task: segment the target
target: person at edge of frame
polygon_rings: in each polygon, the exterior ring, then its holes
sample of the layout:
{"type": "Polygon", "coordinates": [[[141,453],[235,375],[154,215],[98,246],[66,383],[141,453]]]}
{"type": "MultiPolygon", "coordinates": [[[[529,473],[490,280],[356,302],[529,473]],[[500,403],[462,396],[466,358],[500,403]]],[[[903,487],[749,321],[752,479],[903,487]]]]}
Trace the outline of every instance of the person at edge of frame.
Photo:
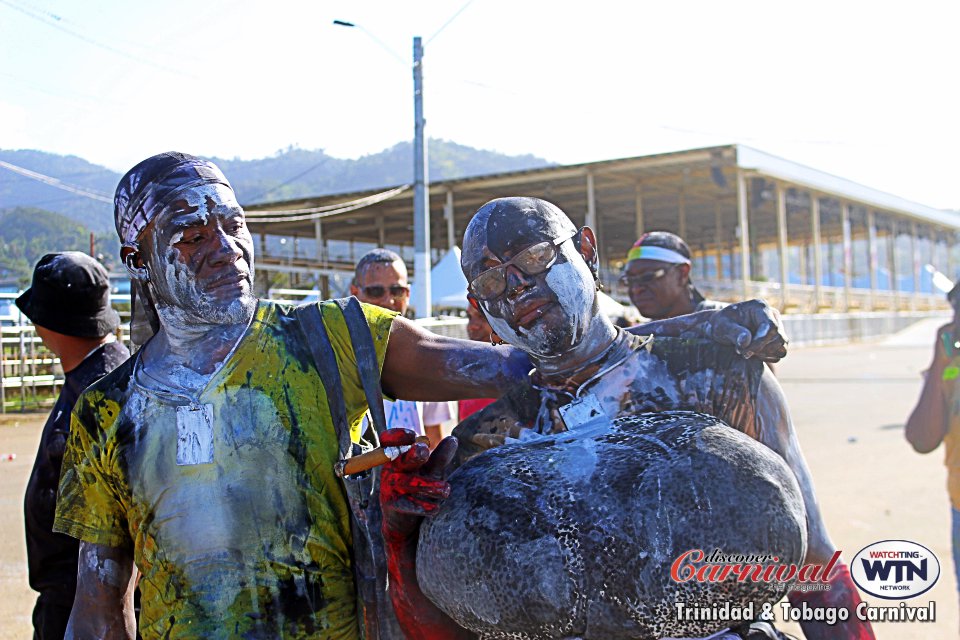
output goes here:
{"type": "Polygon", "coordinates": [[[65,447],[70,431],[70,416],[77,398],[86,387],[114,369],[130,356],[127,348],[116,339],[115,332],[120,324],[120,317],[110,304],[110,283],[107,271],[99,262],[83,253],[69,251],[44,255],[35,265],[31,287],[15,300],[18,308],[33,324],[36,332],[46,347],[58,357],[65,376],[62,387],[42,431],[37,455],[28,481],[24,499],[25,528],[29,585],[39,593],[32,619],[35,640],[63,639],[75,595],[77,575],[78,543],[76,539],[53,531],[56,494],[65,447]]]}
{"type": "Polygon", "coordinates": [[[952,320],[938,329],[933,347],[933,356],[930,366],[924,373],[924,381],[919,398],[905,425],[905,437],[916,452],[924,454],[934,451],[942,442],[944,446],[944,463],[947,468],[947,486],[951,507],[951,536],[954,567],[958,585],[960,585],[960,283],[949,291],[947,298],[953,308],[954,316],[952,320]]]}

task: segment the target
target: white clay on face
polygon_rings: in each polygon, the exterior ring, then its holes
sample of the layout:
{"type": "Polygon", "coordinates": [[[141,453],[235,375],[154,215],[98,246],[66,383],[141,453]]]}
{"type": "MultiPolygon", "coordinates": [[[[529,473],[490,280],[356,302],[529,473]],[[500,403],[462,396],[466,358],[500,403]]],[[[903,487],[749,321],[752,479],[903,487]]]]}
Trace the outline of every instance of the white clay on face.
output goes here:
{"type": "Polygon", "coordinates": [[[565,315],[572,324],[570,331],[570,343],[565,347],[574,347],[580,340],[586,331],[587,326],[594,313],[595,301],[595,288],[593,282],[593,277],[588,268],[579,255],[571,256],[568,253],[566,262],[555,265],[546,275],[546,282],[555,293],[565,315]]]}
{"type": "Polygon", "coordinates": [[[567,261],[554,264],[546,275],[546,283],[554,293],[563,313],[564,319],[560,325],[550,325],[542,321],[536,321],[529,327],[511,327],[508,321],[492,314],[485,307],[485,313],[494,332],[508,343],[534,355],[554,357],[577,345],[583,337],[595,312],[595,289],[592,275],[580,256],[570,249],[563,246],[562,251],[567,261]],[[569,335],[569,339],[557,345],[557,334],[569,335]]]}
{"type": "Polygon", "coordinates": [[[238,206],[234,192],[229,188],[221,184],[204,184],[184,191],[180,198],[185,201],[191,207],[198,207],[197,215],[202,216],[204,225],[206,223],[209,213],[206,206],[208,197],[218,206],[238,206]]]}
{"type": "MultiPolygon", "coordinates": [[[[164,242],[160,239],[161,233],[154,236],[156,244],[153,248],[158,259],[151,270],[151,287],[155,292],[161,312],[165,309],[171,311],[169,320],[176,322],[181,315],[184,322],[197,322],[220,324],[234,324],[247,322],[256,305],[256,299],[252,293],[253,271],[253,245],[248,232],[229,237],[229,241],[235,250],[241,254],[235,265],[238,271],[247,275],[248,286],[235,298],[221,302],[213,300],[207,294],[192,267],[181,260],[176,244],[183,239],[184,231],[179,229],[164,242]]],[[[191,208],[196,207],[197,224],[207,224],[213,211],[224,207],[234,210],[239,208],[234,193],[224,185],[208,184],[187,190],[180,196],[191,208]]],[[[166,216],[162,213],[158,223],[162,225],[166,216]]]]}

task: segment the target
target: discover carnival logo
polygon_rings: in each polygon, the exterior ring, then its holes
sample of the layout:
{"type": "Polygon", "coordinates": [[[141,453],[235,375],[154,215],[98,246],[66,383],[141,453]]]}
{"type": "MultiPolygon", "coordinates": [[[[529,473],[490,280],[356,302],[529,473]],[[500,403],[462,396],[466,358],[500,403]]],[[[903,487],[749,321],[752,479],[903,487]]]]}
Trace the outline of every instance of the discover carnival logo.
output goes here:
{"type": "Polygon", "coordinates": [[[868,545],[855,555],[850,565],[851,576],[858,587],[871,595],[886,599],[907,599],[921,595],[934,586],[940,576],[940,564],[936,555],[929,549],[919,544],[905,540],[885,540],[868,545]]]}
{"type": "Polygon", "coordinates": [[[807,564],[799,565],[782,563],[778,556],[767,554],[728,554],[719,549],[706,553],[700,549],[692,549],[683,553],[674,560],[671,566],[670,575],[675,582],[681,583],[693,580],[699,582],[723,582],[727,580],[742,582],[794,582],[793,589],[801,591],[825,591],[831,588],[829,580],[834,568],[839,561],[841,552],[837,550],[826,565],[818,564],[807,564]]]}

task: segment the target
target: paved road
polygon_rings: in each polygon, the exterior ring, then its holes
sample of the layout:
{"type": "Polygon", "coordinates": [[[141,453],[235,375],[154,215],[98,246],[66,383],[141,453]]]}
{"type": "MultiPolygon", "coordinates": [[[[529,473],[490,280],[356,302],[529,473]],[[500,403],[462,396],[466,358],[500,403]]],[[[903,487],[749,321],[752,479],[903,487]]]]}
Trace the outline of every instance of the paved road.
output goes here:
{"type": "MultiPolygon", "coordinates": [[[[903,425],[919,394],[922,381],[920,374],[929,364],[935,333],[942,321],[924,321],[878,343],[833,347],[795,349],[776,370],[790,404],[792,416],[817,488],[819,500],[831,535],[847,560],[867,544],[884,539],[908,539],[925,545],[939,556],[943,570],[937,586],[916,601],[936,600],[938,618],[935,624],[885,623],[874,626],[879,639],[924,640],[958,638],[958,600],[950,549],[949,512],[942,448],[928,455],[916,454],[903,438],[903,425]]],[[[869,597],[870,604],[884,604],[880,599],[869,597]]]]}
{"type": "MultiPolygon", "coordinates": [[[[925,456],[915,454],[903,440],[902,425],[920,390],[920,371],[927,366],[937,323],[926,321],[884,341],[850,346],[797,349],[776,369],[791,406],[793,418],[818,489],[821,505],[834,541],[848,559],[865,545],[882,539],[901,538],[920,542],[936,552],[944,565],[940,581],[923,599],[936,600],[938,619],[934,625],[884,623],[876,627],[879,639],[926,640],[957,638],[959,625],[957,590],[950,557],[948,503],[941,450],[925,456]]],[[[33,597],[26,584],[21,511],[22,496],[44,416],[0,416],[0,454],[11,452],[19,455],[14,462],[0,462],[0,507],[3,519],[0,540],[0,640],[29,637],[29,614],[33,597]]],[[[788,625],[784,628],[798,634],[797,626],[788,625]]]]}

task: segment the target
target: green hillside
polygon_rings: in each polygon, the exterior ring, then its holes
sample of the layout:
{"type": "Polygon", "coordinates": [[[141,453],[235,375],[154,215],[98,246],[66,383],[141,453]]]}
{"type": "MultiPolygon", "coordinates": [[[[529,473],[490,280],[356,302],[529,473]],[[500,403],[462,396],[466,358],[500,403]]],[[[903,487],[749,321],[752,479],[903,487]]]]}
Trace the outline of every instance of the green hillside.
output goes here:
{"type": "MultiPolygon", "coordinates": [[[[58,213],[95,231],[108,231],[113,229],[112,208],[110,204],[80,196],[26,177],[0,167],[0,210],[15,207],[34,207],[58,213]]],[[[112,195],[121,174],[74,156],[65,156],[32,150],[0,150],[0,160],[60,180],[66,184],[82,187],[96,192],[112,195]]]]}
{"type": "MultiPolygon", "coordinates": [[[[266,158],[251,160],[213,158],[231,181],[242,204],[285,200],[332,193],[348,192],[412,182],[412,145],[408,142],[354,160],[333,158],[321,150],[286,149],[266,158]]],[[[111,204],[80,196],[0,167],[0,209],[16,207],[34,207],[58,213],[96,232],[111,232],[113,228],[111,204]]],[[[480,150],[443,140],[430,140],[428,149],[429,175],[431,181],[548,166],[549,162],[531,155],[509,156],[490,151],[480,150]]],[[[121,175],[75,156],[64,156],[33,150],[0,150],[0,160],[80,187],[111,196],[121,175]]]]}
{"type": "MultiPolygon", "coordinates": [[[[13,280],[22,287],[30,282],[34,264],[46,253],[71,250],[88,252],[90,243],[89,230],[81,224],[57,213],[30,207],[16,207],[0,210],[0,280],[13,280]]],[[[114,269],[118,267],[119,242],[114,233],[101,232],[95,236],[95,248],[98,254],[103,254],[106,267],[114,269]]]]}

